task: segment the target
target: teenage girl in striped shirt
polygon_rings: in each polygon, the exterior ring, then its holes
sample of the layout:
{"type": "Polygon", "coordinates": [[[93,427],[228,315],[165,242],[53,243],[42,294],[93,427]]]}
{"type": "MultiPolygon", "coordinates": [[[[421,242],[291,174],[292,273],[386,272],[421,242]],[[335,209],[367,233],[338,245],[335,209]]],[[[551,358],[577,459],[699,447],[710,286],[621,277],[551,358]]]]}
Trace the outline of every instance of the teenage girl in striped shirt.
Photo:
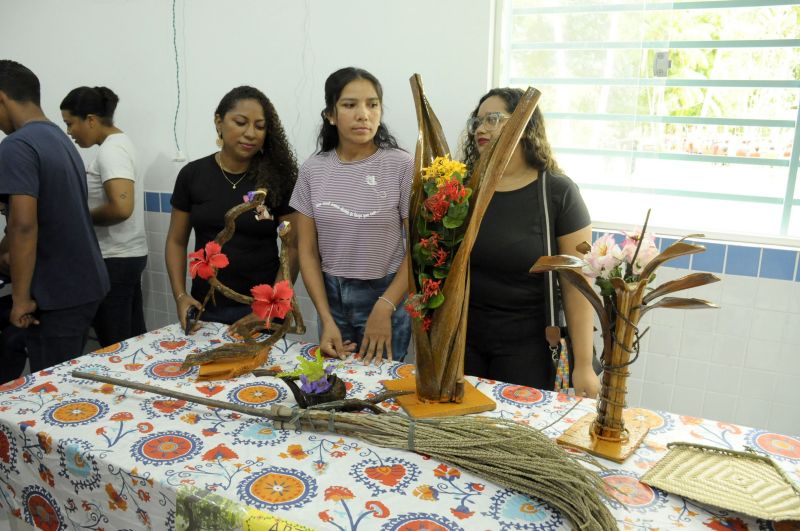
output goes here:
{"type": "Polygon", "coordinates": [[[355,351],[363,357],[364,363],[379,363],[383,358],[401,360],[405,357],[410,339],[410,319],[402,304],[407,293],[406,260],[403,232],[407,223],[413,164],[413,157],[401,149],[382,121],[382,86],[373,75],[361,69],[350,67],[332,73],[325,82],[325,108],[322,112],[322,124],[318,139],[319,151],[302,165],[290,204],[298,213],[298,243],[301,271],[306,288],[317,310],[321,351],[326,355],[343,359],[355,351]]]}

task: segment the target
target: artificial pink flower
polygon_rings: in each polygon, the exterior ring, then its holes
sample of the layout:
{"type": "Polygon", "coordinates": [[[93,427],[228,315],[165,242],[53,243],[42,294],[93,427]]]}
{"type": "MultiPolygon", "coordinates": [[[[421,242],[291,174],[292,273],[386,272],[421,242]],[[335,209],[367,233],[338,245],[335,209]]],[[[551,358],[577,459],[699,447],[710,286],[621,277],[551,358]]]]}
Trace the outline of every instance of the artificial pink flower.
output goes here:
{"type": "Polygon", "coordinates": [[[225,268],[229,263],[227,256],[221,253],[221,247],[216,241],[209,241],[204,248],[189,254],[190,277],[194,278],[198,275],[202,278],[207,280],[215,275],[217,269],[225,268]]]}
{"type": "Polygon", "coordinates": [[[283,318],[291,308],[291,299],[294,293],[293,289],[289,285],[288,281],[284,280],[275,284],[274,288],[266,284],[257,285],[251,288],[251,294],[255,300],[251,306],[253,312],[268,323],[274,318],[283,318]]]}
{"type": "MultiPolygon", "coordinates": [[[[634,275],[639,275],[646,265],[660,253],[655,244],[655,237],[651,234],[644,234],[640,248],[636,258],[636,263],[632,263],[632,271],[634,275]]],[[[641,236],[637,233],[626,233],[626,238],[622,246],[622,252],[627,263],[631,263],[641,236]]]]}
{"type": "Polygon", "coordinates": [[[605,278],[609,278],[613,270],[622,263],[624,256],[621,249],[617,244],[612,234],[605,234],[596,240],[592,246],[591,250],[584,256],[587,265],[583,267],[583,272],[587,277],[594,278],[600,277],[605,278]]]}

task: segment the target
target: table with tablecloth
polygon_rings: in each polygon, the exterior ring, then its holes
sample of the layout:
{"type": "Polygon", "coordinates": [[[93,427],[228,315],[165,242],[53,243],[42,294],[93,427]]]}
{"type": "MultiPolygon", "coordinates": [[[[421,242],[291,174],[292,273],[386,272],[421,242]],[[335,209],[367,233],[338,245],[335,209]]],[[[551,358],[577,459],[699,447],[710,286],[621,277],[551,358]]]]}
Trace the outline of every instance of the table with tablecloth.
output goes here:
{"type": "MultiPolygon", "coordinates": [[[[372,446],[360,440],[326,432],[275,430],[268,420],[120,387],[78,379],[70,375],[76,369],[165,387],[189,394],[244,405],[295,404],[287,386],[278,378],[247,376],[225,381],[197,382],[197,368],[180,369],[184,356],[233,340],[224,325],[205,322],[200,330],[186,337],[178,325],[168,326],[0,386],[0,505],[13,516],[46,529],[171,529],[176,522],[176,492],[188,485],[315,529],[480,529],[537,530],[569,528],[570,523],[542,502],[490,483],[473,474],[411,452],[372,446]]],[[[623,464],[604,461],[599,473],[617,499],[608,503],[621,529],[688,528],[774,529],[778,526],[686,500],[640,483],[637,479],[665,454],[667,442],[688,441],[731,449],[750,447],[769,456],[796,482],[800,482],[800,438],[693,417],[636,409],[652,426],[644,444],[623,464]]],[[[490,414],[540,428],[553,438],[594,407],[594,402],[510,384],[469,377],[470,381],[498,404],[490,414]]],[[[367,397],[383,391],[380,381],[412,375],[413,365],[387,362],[378,367],[353,360],[335,361],[337,374],[346,382],[348,397],[367,397]]],[[[294,369],[299,355],[311,359],[317,346],[284,338],[274,346],[267,366],[294,369]]],[[[400,410],[394,403],[383,403],[388,410],[400,410]]]]}

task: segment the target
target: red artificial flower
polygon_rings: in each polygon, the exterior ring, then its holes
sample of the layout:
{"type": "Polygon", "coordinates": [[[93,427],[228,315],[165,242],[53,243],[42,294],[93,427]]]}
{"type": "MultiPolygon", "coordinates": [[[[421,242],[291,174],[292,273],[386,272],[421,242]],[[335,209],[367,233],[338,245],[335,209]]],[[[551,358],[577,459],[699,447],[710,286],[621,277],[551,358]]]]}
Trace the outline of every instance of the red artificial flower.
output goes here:
{"type": "Polygon", "coordinates": [[[440,192],[438,192],[424,200],[424,205],[432,215],[432,221],[439,221],[446,215],[450,205],[450,201],[440,192]]]}
{"type": "Polygon", "coordinates": [[[229,263],[227,256],[221,253],[221,247],[216,241],[209,241],[204,248],[189,254],[190,264],[190,277],[194,279],[197,275],[206,280],[214,276],[216,270],[226,267],[229,263]]]}
{"type": "Polygon", "coordinates": [[[445,265],[449,253],[443,249],[438,249],[433,252],[432,256],[435,261],[433,266],[438,267],[445,265]]]}
{"type": "Polygon", "coordinates": [[[422,317],[422,313],[419,307],[413,302],[416,300],[413,292],[409,297],[409,298],[404,307],[406,311],[410,316],[412,318],[418,318],[422,317]]]}
{"type": "Polygon", "coordinates": [[[425,249],[437,249],[440,238],[440,236],[437,232],[432,232],[430,238],[424,238],[420,240],[420,246],[425,249]]]}
{"type": "Polygon", "coordinates": [[[274,288],[266,284],[257,285],[251,288],[251,293],[254,299],[255,299],[251,306],[253,312],[269,324],[272,318],[283,318],[291,308],[291,298],[295,292],[289,285],[288,281],[284,280],[275,284],[274,288]]]}
{"type": "Polygon", "coordinates": [[[425,332],[429,331],[432,325],[432,318],[429,316],[427,316],[423,318],[422,323],[422,327],[425,332]]]}
{"type": "Polygon", "coordinates": [[[460,203],[467,196],[467,192],[463,185],[456,180],[449,180],[440,188],[440,192],[444,197],[453,202],[460,203]]]}
{"type": "Polygon", "coordinates": [[[439,293],[440,289],[441,280],[437,280],[435,281],[429,278],[424,278],[422,284],[423,293],[422,298],[423,302],[427,302],[439,293]]]}

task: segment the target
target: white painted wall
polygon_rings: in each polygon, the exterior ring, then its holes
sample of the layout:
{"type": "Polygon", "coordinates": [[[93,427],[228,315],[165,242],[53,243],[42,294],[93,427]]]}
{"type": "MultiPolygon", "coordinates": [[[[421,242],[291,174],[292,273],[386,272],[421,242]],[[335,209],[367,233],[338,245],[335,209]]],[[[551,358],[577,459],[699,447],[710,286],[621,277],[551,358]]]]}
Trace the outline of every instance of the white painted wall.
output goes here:
{"type": "MultiPolygon", "coordinates": [[[[323,82],[338,67],[353,65],[368,69],[382,81],[385,91],[386,121],[403,146],[413,151],[416,125],[408,79],[413,72],[421,73],[430,99],[454,148],[467,115],[490,81],[493,0],[305,0],[177,0],[177,44],[180,63],[181,107],[177,122],[178,143],[190,161],[215,151],[212,113],[222,95],[236,85],[251,84],[260,88],[273,100],[301,162],[313,151],[323,100],[323,82]]],[[[652,330],[643,346],[642,356],[633,368],[629,404],[730,421],[800,435],[800,413],[790,389],[800,376],[800,340],[797,335],[799,283],[724,276],[721,284],[708,290],[707,296],[729,308],[702,315],[667,311],[652,317],[652,330]],[[772,322],[787,323],[776,343],[766,342],[753,322],[768,313],[772,322]]],[[[59,117],[58,104],[70,89],[80,85],[108,85],[121,96],[116,122],[136,141],[147,191],[170,192],[181,163],[174,162],[173,118],[176,106],[176,76],[172,34],[172,3],[168,0],[0,0],[0,57],[18,60],[36,71],[43,85],[43,108],[54,121],[59,117]]],[[[146,221],[151,253],[144,284],[148,326],[153,329],[176,320],[164,266],[163,249],[169,214],[147,212],[146,221]]],[[[307,339],[316,340],[315,313],[300,285],[301,301],[309,328],[307,339]]],[[[92,149],[82,151],[87,162],[94,156],[92,149]]]]}
{"type": "MultiPolygon", "coordinates": [[[[42,106],[51,119],[59,120],[59,103],[69,90],[80,85],[108,85],[121,96],[115,120],[135,141],[145,176],[145,191],[172,192],[175,177],[182,164],[174,161],[177,149],[172,133],[179,79],[181,107],[177,119],[177,141],[189,161],[215,151],[213,112],[223,94],[236,85],[251,84],[263,90],[275,105],[301,163],[314,149],[324,99],[323,84],[329,74],[340,67],[354,65],[370,70],[384,84],[385,121],[405,148],[413,152],[416,139],[416,120],[408,79],[414,73],[421,73],[430,99],[454,148],[468,113],[487,88],[490,76],[492,0],[375,2],[370,0],[308,1],[252,0],[225,2],[214,0],[176,0],[175,21],[180,74],[176,75],[173,36],[172,2],[167,0],[107,1],[78,0],[66,4],[57,0],[1,0],[0,55],[22,62],[39,75],[43,90],[42,106]]],[[[169,215],[147,212],[146,219],[150,247],[146,299],[148,325],[154,328],[176,320],[164,267],[163,248],[169,215]]],[[[316,336],[312,305],[305,299],[310,325],[309,339],[316,336]]],[[[94,150],[82,150],[87,163],[94,155],[94,150]]]]}

